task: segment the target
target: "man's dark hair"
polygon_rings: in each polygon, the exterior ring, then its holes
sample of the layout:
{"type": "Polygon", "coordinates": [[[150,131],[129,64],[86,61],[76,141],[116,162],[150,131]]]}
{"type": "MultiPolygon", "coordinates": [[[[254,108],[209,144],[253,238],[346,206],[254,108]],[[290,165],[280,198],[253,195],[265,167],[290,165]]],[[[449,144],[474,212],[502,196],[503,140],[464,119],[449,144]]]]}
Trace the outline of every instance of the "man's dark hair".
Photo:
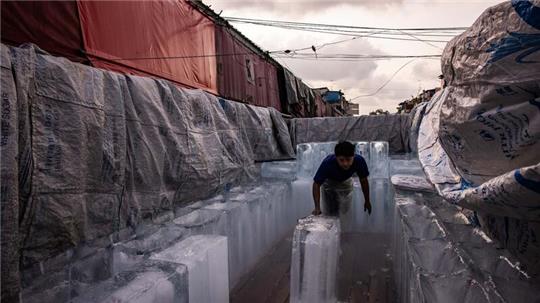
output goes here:
{"type": "Polygon", "coordinates": [[[348,141],[339,141],[341,142],[337,143],[334,150],[335,156],[353,157],[355,153],[355,145],[348,141]]]}

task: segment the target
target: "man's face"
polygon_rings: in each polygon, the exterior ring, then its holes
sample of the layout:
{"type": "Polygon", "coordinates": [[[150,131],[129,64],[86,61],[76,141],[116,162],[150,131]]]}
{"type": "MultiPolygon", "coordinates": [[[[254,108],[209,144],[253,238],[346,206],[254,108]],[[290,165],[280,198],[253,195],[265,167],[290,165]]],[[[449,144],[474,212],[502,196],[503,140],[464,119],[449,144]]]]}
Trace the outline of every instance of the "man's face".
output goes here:
{"type": "Polygon", "coordinates": [[[354,159],[354,157],[353,156],[349,157],[343,156],[338,156],[336,157],[338,164],[342,169],[347,170],[352,166],[354,159]]]}

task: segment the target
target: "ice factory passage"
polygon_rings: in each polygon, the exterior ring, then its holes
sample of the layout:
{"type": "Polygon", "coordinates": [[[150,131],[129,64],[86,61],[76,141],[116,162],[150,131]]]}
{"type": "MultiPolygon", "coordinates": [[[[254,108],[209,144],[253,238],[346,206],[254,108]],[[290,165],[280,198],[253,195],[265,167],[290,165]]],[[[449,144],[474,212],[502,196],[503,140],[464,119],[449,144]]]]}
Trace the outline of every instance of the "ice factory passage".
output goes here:
{"type": "Polygon", "coordinates": [[[473,226],[462,209],[442,201],[428,182],[417,158],[409,154],[388,156],[388,142],[356,142],[356,152],[365,158],[371,173],[369,179],[373,209],[371,216],[364,212],[363,199],[358,178],[354,178],[353,204],[338,218],[309,216],[313,209],[312,178],[322,159],[333,151],[335,142],[298,144],[296,161],[263,162],[260,167],[260,178],[257,182],[233,187],[212,198],[196,202],[176,211],[176,217],[163,219],[163,223],[140,226],[135,236],[72,262],[63,270],[37,278],[23,293],[23,302],[284,302],[503,302],[507,297],[513,302],[536,302],[539,291],[526,282],[527,277],[508,252],[498,247],[481,231],[473,226]]]}

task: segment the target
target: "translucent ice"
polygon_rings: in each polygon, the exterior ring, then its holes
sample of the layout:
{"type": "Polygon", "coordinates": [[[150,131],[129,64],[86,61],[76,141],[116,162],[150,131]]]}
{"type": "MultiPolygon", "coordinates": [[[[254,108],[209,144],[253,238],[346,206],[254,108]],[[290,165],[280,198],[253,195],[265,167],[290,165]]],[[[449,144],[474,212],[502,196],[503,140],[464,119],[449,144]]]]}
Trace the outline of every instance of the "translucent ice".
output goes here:
{"type": "Polygon", "coordinates": [[[370,163],[370,143],[368,142],[356,142],[356,146],[355,153],[362,156],[365,160],[369,167],[370,163]]]}
{"type": "Polygon", "coordinates": [[[198,235],[189,237],[179,242],[173,246],[163,251],[153,255],[150,259],[154,260],[186,265],[188,273],[188,284],[189,302],[229,302],[229,286],[228,257],[227,238],[222,236],[210,235],[198,235]]]}
{"type": "Polygon", "coordinates": [[[388,142],[378,141],[370,142],[370,178],[388,178],[389,174],[389,159],[388,150],[389,152],[388,142]]]}
{"type": "Polygon", "coordinates": [[[340,227],[339,220],[335,218],[319,216],[311,216],[299,220],[294,232],[293,241],[291,267],[291,277],[290,302],[308,302],[312,303],[323,302],[335,302],[336,298],[335,289],[339,248],[340,227]]]}
{"type": "Polygon", "coordinates": [[[200,201],[198,207],[174,220],[176,225],[186,229],[190,235],[205,234],[214,234],[228,237],[230,273],[230,287],[234,287],[241,276],[249,271],[265,253],[293,227],[297,218],[292,211],[292,206],[290,202],[290,185],[286,182],[273,180],[250,185],[231,188],[227,196],[200,201]]]}
{"type": "Polygon", "coordinates": [[[292,189],[292,197],[287,205],[290,211],[293,215],[292,224],[288,224],[293,227],[297,219],[304,217],[310,214],[314,207],[313,199],[312,194],[312,187],[313,181],[309,179],[299,179],[294,181],[291,185],[292,189]]]}
{"type": "Polygon", "coordinates": [[[114,277],[96,285],[88,289],[82,294],[70,302],[77,303],[162,303],[188,302],[188,286],[186,266],[181,264],[172,264],[167,262],[153,261],[147,261],[139,265],[136,270],[122,272],[114,277]]]}
{"type": "Polygon", "coordinates": [[[323,159],[334,151],[335,146],[337,142],[320,142],[316,143],[306,143],[297,145],[297,178],[307,178],[311,179],[315,174],[319,166],[323,159]]]}
{"type": "Polygon", "coordinates": [[[148,234],[144,234],[124,243],[117,244],[117,246],[121,246],[132,253],[141,254],[149,253],[166,248],[176,242],[187,234],[187,229],[181,227],[174,224],[160,225],[155,232],[148,234]]]}
{"type": "Polygon", "coordinates": [[[224,234],[228,239],[229,261],[230,285],[232,286],[246,270],[245,261],[242,254],[245,252],[244,247],[245,234],[243,231],[244,226],[243,221],[247,212],[246,207],[243,203],[229,201],[225,203],[216,202],[205,207],[204,209],[217,210],[222,211],[225,217],[226,233],[224,234]]]}
{"type": "Polygon", "coordinates": [[[176,218],[173,222],[179,226],[183,227],[187,229],[190,235],[205,234],[226,234],[226,224],[223,216],[221,211],[217,210],[205,209],[197,209],[183,216],[176,218]]]}
{"type": "Polygon", "coordinates": [[[274,161],[272,162],[263,162],[261,166],[261,176],[264,178],[273,179],[294,180],[296,177],[296,161],[274,161]]]}
{"type": "Polygon", "coordinates": [[[388,233],[392,231],[392,220],[387,219],[393,217],[394,207],[393,194],[393,188],[387,179],[369,179],[370,189],[370,198],[372,205],[372,212],[370,215],[364,211],[364,197],[358,179],[353,179],[353,202],[348,212],[340,215],[341,225],[341,229],[345,232],[379,232],[388,233]]]}

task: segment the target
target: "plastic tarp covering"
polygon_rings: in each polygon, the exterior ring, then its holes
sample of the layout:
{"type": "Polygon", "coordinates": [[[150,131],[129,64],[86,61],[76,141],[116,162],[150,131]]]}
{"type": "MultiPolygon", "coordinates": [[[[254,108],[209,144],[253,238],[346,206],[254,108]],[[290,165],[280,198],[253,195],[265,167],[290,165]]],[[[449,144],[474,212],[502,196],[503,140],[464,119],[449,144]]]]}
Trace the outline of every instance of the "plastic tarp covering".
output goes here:
{"type": "Polygon", "coordinates": [[[307,86],[304,82],[297,78],[297,85],[298,97],[301,103],[302,103],[304,107],[303,116],[306,117],[310,117],[315,115],[313,114],[315,114],[313,110],[315,105],[315,96],[313,90],[307,86]]]}
{"type": "Polygon", "coordinates": [[[213,22],[185,1],[170,1],[78,1],[80,20],[84,41],[85,49],[94,66],[125,73],[131,73],[156,76],[195,88],[201,88],[217,94],[216,71],[215,30],[213,22]]]}
{"type": "Polygon", "coordinates": [[[0,64],[1,66],[1,84],[2,90],[1,97],[1,116],[0,149],[1,160],[0,163],[1,191],[0,195],[1,207],[1,219],[0,223],[2,228],[1,247],[1,276],[2,286],[1,300],[5,302],[10,301],[14,301],[17,297],[20,286],[18,265],[19,259],[18,253],[19,233],[18,227],[19,219],[19,179],[23,177],[19,175],[19,166],[17,160],[19,153],[19,126],[24,123],[18,119],[17,113],[20,107],[23,111],[23,104],[18,104],[15,81],[7,48],[2,47],[0,64]]]}
{"type": "MultiPolygon", "coordinates": [[[[21,231],[22,259],[23,266],[30,266],[79,244],[111,235],[127,227],[134,227],[142,222],[159,220],[160,215],[173,212],[176,206],[211,195],[227,186],[254,177],[255,168],[254,162],[294,157],[287,127],[279,112],[271,108],[262,108],[221,99],[200,90],[182,89],[167,81],[135,76],[126,76],[74,63],[65,59],[41,54],[34,48],[8,48],[2,44],[3,56],[11,60],[15,86],[9,72],[9,60],[2,60],[2,81],[6,83],[5,110],[10,112],[2,116],[2,126],[14,132],[2,132],[2,142],[6,141],[6,153],[2,144],[2,157],[19,157],[18,167],[12,167],[13,161],[2,161],[2,184],[13,182],[16,186],[3,187],[2,204],[15,212],[3,212],[3,231],[15,230],[9,237],[17,237],[17,229],[21,231]],[[17,139],[14,126],[19,118],[17,139]],[[12,99],[16,88],[17,99],[12,99]]],[[[9,261],[11,251],[3,249],[2,253],[9,261]]]]}
{"type": "Polygon", "coordinates": [[[540,53],[538,48],[540,39],[540,1],[508,1],[487,9],[470,28],[447,44],[442,57],[442,69],[449,86],[436,94],[427,106],[419,129],[418,142],[419,157],[428,178],[446,200],[478,212],[482,226],[521,260],[525,269],[537,276],[540,272],[540,243],[537,238],[540,233],[540,160],[538,151],[540,147],[540,53]]]}
{"type": "Polygon", "coordinates": [[[216,25],[216,45],[217,53],[222,55],[217,56],[218,74],[217,73],[218,86],[218,91],[219,95],[225,98],[246,102],[250,104],[262,106],[271,106],[281,112],[281,106],[279,95],[277,72],[276,67],[262,57],[256,52],[245,46],[244,39],[232,30],[224,26],[216,25]],[[252,65],[254,74],[252,80],[249,81],[246,60],[250,60],[252,65]]]}
{"type": "Polygon", "coordinates": [[[83,61],[87,60],[81,51],[83,48],[83,42],[79,20],[77,7],[77,3],[73,1],[1,1],[1,34],[2,42],[16,46],[26,43],[33,43],[53,54],[62,56],[74,61],[83,61]]]}
{"type": "Polygon", "coordinates": [[[299,94],[297,90],[296,77],[288,70],[284,68],[284,76],[285,88],[287,100],[289,105],[298,103],[299,99],[298,98],[299,94]]]}
{"type": "Polygon", "coordinates": [[[526,272],[518,260],[486,235],[483,231],[471,224],[465,212],[459,207],[446,203],[438,195],[398,190],[395,197],[396,207],[394,228],[395,232],[392,246],[395,278],[399,302],[431,302],[446,303],[461,302],[465,303],[494,302],[538,302],[540,298],[540,289],[537,282],[526,272]]]}
{"type": "Polygon", "coordinates": [[[410,115],[378,115],[376,116],[342,117],[327,117],[303,119],[292,119],[290,126],[293,146],[303,143],[316,142],[323,142],[344,140],[355,141],[388,141],[391,153],[400,153],[409,151],[408,143],[410,123],[410,115]]]}

